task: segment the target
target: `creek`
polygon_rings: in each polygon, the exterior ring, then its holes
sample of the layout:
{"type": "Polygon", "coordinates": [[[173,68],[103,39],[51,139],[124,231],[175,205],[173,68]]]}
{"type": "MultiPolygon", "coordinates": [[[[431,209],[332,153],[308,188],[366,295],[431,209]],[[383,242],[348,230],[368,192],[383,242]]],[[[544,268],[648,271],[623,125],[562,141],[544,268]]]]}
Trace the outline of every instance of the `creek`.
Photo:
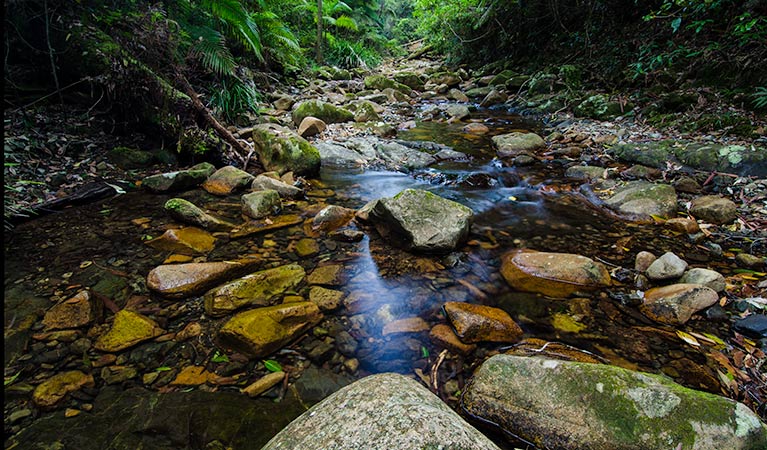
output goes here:
{"type": "MultiPolygon", "coordinates": [[[[666,375],[686,386],[720,394],[721,388],[714,361],[699,348],[683,342],[672,329],[655,324],[638,312],[632,293],[634,257],[642,249],[659,255],[671,250],[692,263],[712,267],[727,276],[732,268],[712,260],[692,243],[659,226],[625,222],[588,203],[579,192],[579,182],[564,178],[564,168],[555,161],[517,168],[505,167],[495,160],[490,136],[517,130],[539,130],[543,126],[533,118],[492,110],[480,110],[471,116],[491,128],[486,136],[463,133],[461,124],[422,122],[413,129],[399,132],[397,139],[434,141],[470,155],[468,161],[446,162],[411,173],[325,169],[316,183],[323,195],[287,204],[286,211],[309,217],[327,203],[358,209],[370,200],[394,195],[406,188],[426,189],[472,208],[476,216],[466,245],[453,253],[438,256],[410,254],[383,241],[373,228],[359,227],[367,234],[360,243],[345,243],[309,233],[301,225],[235,240],[220,236],[215,248],[204,260],[219,261],[246,256],[260,257],[262,269],[297,261],[309,273],[319,265],[334,263],[344,265],[343,284],[333,287],[358,300],[329,314],[312,332],[270,357],[288,371],[292,383],[311,367],[316,376],[341,376],[346,382],[374,373],[391,371],[427,375],[439,360],[440,350],[430,341],[428,331],[388,332],[384,326],[398,319],[419,317],[431,326],[445,321],[441,308],[446,301],[465,301],[499,307],[509,313],[525,331],[525,345],[481,344],[469,355],[450,355],[438,363],[437,395],[453,407],[473,370],[492,353],[509,350],[525,353],[545,352],[546,342],[557,342],[617,366],[666,375]],[[564,300],[513,291],[499,274],[500,255],[517,248],[580,254],[602,262],[611,270],[615,286],[586,297],[564,300]],[[319,252],[300,258],[294,251],[295,241],[308,237],[317,241],[319,252]]],[[[89,363],[67,343],[28,339],[43,327],[34,319],[54,303],[86,287],[112,300],[119,309],[129,304],[158,321],[167,332],[177,332],[196,322],[203,330],[198,339],[184,342],[149,342],[118,355],[117,365],[137,367],[139,375],[116,384],[126,389],[139,386],[165,393],[172,374],[189,364],[203,365],[222,376],[263,373],[263,363],[231,355],[224,361],[213,356],[227,353],[216,345],[215,334],[225,320],[204,316],[201,297],[180,301],[165,300],[146,291],[145,275],[169,256],[145,245],[174,224],[161,207],[171,196],[134,191],[101,202],[70,209],[22,224],[5,241],[5,298],[6,362],[27,382],[36,382],[60,371],[76,368],[101,373],[92,364],[102,356],[93,349],[86,351],[89,363]],[[156,381],[144,384],[142,375],[162,369],[156,381]],[[58,357],[50,352],[65,349],[58,357]]],[[[240,220],[239,197],[218,198],[196,189],[177,195],[235,223],[240,220]]],[[[725,336],[727,322],[700,319],[694,325],[696,332],[725,336]]],[[[91,402],[106,385],[100,380],[83,398],[71,400],[69,407],[91,402]]],[[[199,390],[238,391],[242,383],[199,386],[199,390]]],[[[283,424],[301,411],[287,406],[275,421],[283,424]]],[[[267,398],[282,398],[286,392],[276,388],[266,394],[267,398]]],[[[499,445],[506,446],[505,440],[491,434],[499,445]]],[[[306,295],[303,284],[295,293],[306,295]]],[[[6,423],[6,432],[17,432],[6,423]]]]}

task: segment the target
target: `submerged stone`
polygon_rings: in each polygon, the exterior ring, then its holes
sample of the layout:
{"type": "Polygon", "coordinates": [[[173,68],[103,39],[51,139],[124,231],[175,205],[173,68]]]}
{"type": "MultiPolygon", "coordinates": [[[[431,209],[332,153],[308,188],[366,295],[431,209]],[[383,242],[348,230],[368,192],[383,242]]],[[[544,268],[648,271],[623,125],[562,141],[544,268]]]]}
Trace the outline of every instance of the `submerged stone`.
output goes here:
{"type": "Polygon", "coordinates": [[[296,263],[282,266],[253,273],[208,291],[204,297],[205,313],[215,317],[224,315],[245,306],[268,306],[271,300],[287,291],[295,288],[305,277],[304,269],[296,263]]]}
{"type": "Polygon", "coordinates": [[[156,249],[183,255],[192,255],[209,253],[214,247],[215,239],[210,233],[195,227],[187,227],[180,229],[171,229],[167,230],[159,237],[148,241],[147,245],[156,249]]]}
{"type": "Polygon", "coordinates": [[[98,338],[94,345],[95,349],[106,352],[117,352],[158,336],[164,332],[156,322],[138,313],[124,309],[116,313],[112,325],[109,330],[98,338]]]}
{"type": "Polygon", "coordinates": [[[355,210],[350,209],[335,205],[329,205],[318,212],[312,220],[312,230],[324,232],[327,232],[335,230],[348,224],[355,217],[355,210]]]}
{"type": "Polygon", "coordinates": [[[221,345],[255,358],[264,357],[284,346],[308,330],[322,319],[322,315],[317,305],[311,302],[294,302],[281,305],[257,308],[237,314],[222,327],[218,335],[221,345]]]}
{"type": "Polygon", "coordinates": [[[438,346],[447,349],[453,353],[456,354],[466,355],[471,353],[476,349],[476,345],[472,344],[467,344],[461,341],[450,326],[445,324],[437,324],[430,330],[430,338],[433,343],[438,346]]]}
{"type": "Polygon", "coordinates": [[[519,341],[523,333],[521,329],[507,313],[501,309],[487,306],[458,302],[446,302],[443,307],[445,313],[456,334],[462,342],[469,344],[480,342],[515,342],[519,341]]]}
{"type": "Polygon", "coordinates": [[[676,284],[650,289],[644,293],[644,300],[639,309],[648,317],[657,322],[673,325],[681,325],[688,321],[693,314],[717,303],[719,296],[713,289],[699,284],[676,284]]]}
{"type": "Polygon", "coordinates": [[[150,271],[147,277],[147,287],[166,297],[179,299],[198,295],[222,282],[240,275],[259,262],[255,260],[242,259],[233,261],[162,265],[150,271]]]}
{"type": "Polygon", "coordinates": [[[595,289],[610,286],[611,282],[609,273],[603,265],[584,256],[572,254],[526,251],[511,251],[502,257],[501,273],[505,280],[514,288],[522,291],[539,293],[552,297],[566,297],[576,292],[595,289]]]}
{"type": "Polygon", "coordinates": [[[396,449],[401,450],[452,449],[495,450],[499,449],[490,440],[468,424],[437,397],[412,379],[396,374],[386,373],[363,378],[333,394],[295,420],[265,445],[262,450],[299,449],[396,449]]]}
{"type": "Polygon", "coordinates": [[[495,355],[483,363],[464,392],[461,403],[466,412],[484,421],[497,424],[500,428],[541,448],[564,448],[574,450],[645,450],[692,449],[698,450],[739,449],[759,449],[767,447],[767,428],[752,411],[742,404],[723,397],[682,387],[662,376],[631,371],[614,366],[505,355],[495,355]]]}
{"type": "Polygon", "coordinates": [[[95,384],[93,376],[77,370],[57,374],[38,385],[33,392],[32,397],[35,404],[42,408],[50,408],[55,406],[65,398],[67,394],[78,390],[84,387],[93,387],[95,384]]]}
{"type": "Polygon", "coordinates": [[[42,322],[46,331],[74,328],[78,328],[100,320],[102,313],[103,306],[101,301],[91,295],[90,291],[84,290],[78,293],[74,296],[55,305],[46,312],[42,322]]]}
{"type": "Polygon", "coordinates": [[[373,220],[380,235],[394,237],[399,244],[415,251],[442,253],[456,249],[467,237],[473,216],[471,209],[459,203],[445,199],[428,191],[412,189],[406,189],[392,198],[382,198],[376,204],[370,216],[373,220]]]}

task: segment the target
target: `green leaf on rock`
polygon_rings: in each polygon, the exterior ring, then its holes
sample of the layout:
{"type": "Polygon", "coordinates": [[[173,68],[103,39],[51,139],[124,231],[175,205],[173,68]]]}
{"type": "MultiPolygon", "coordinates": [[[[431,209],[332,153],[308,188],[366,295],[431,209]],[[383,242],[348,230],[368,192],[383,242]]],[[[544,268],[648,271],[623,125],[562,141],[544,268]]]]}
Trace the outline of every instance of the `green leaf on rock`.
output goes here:
{"type": "Polygon", "coordinates": [[[282,371],[282,367],[281,367],[280,363],[274,360],[267,360],[263,361],[264,364],[266,369],[271,372],[278,372],[282,371]]]}
{"type": "Polygon", "coordinates": [[[422,358],[427,358],[430,356],[430,352],[429,351],[426,347],[422,346],[421,345],[421,350],[422,358]]]}
{"type": "Polygon", "coordinates": [[[212,362],[219,363],[224,363],[229,362],[229,359],[227,355],[223,354],[218,351],[216,351],[213,356],[211,360],[212,362]]]}

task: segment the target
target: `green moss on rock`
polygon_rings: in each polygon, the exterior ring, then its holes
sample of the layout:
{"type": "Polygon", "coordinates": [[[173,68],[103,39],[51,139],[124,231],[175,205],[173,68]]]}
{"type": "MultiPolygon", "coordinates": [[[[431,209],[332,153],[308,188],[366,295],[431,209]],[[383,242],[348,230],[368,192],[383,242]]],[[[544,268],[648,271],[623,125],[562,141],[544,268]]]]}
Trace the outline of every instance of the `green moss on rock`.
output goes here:
{"type": "Polygon", "coordinates": [[[328,124],[346,122],[354,120],[354,115],[349,111],[343,108],[340,108],[329,103],[317,100],[309,100],[299,104],[292,114],[292,118],[295,125],[298,126],[304,118],[310,116],[318,118],[328,124]]]}

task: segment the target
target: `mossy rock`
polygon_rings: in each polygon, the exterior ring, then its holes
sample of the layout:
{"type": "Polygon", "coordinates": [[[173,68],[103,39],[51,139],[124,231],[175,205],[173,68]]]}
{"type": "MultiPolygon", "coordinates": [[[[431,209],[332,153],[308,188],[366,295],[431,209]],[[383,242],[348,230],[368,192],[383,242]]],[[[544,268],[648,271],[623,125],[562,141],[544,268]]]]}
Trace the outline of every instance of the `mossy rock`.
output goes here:
{"type": "Polygon", "coordinates": [[[385,89],[390,88],[408,95],[412,92],[411,88],[406,85],[391,79],[382,75],[375,75],[371,76],[365,77],[364,82],[365,88],[370,89],[383,91],[385,89]]]}
{"type": "Polygon", "coordinates": [[[558,72],[560,80],[570,89],[578,89],[582,86],[583,82],[583,72],[579,66],[573,65],[561,65],[558,72]]]}
{"type": "Polygon", "coordinates": [[[574,108],[574,112],[576,116],[602,120],[610,120],[622,115],[629,113],[633,108],[633,104],[629,103],[623,105],[619,102],[611,101],[606,94],[596,94],[587,98],[574,108]]]}
{"type": "Polygon", "coordinates": [[[318,118],[322,120],[327,124],[354,121],[354,114],[343,108],[338,107],[326,102],[315,100],[308,100],[299,104],[292,114],[292,118],[295,125],[298,126],[304,118],[310,116],[318,118]]]}
{"type": "MultiPolygon", "coordinates": [[[[281,174],[291,171],[298,175],[316,175],[319,171],[321,162],[319,151],[307,141],[288,128],[272,124],[262,124],[253,128],[252,138],[257,145],[260,163],[269,171],[275,171],[281,174]]],[[[347,113],[353,118],[352,112],[342,110],[347,113]]]]}
{"type": "Polygon", "coordinates": [[[424,88],[424,83],[422,79],[416,74],[411,72],[400,72],[393,75],[394,80],[399,83],[404,85],[414,90],[422,91],[424,88]]]}
{"type": "Polygon", "coordinates": [[[185,129],[181,134],[177,143],[177,151],[179,154],[194,155],[202,155],[212,150],[217,148],[219,144],[219,140],[212,131],[205,131],[198,128],[191,128],[189,129],[185,129]]]}
{"type": "Polygon", "coordinates": [[[489,84],[491,86],[501,86],[505,85],[511,79],[519,74],[511,70],[505,70],[498,74],[493,77],[489,84]]]}
{"type": "Polygon", "coordinates": [[[148,167],[156,161],[155,156],[150,152],[128,147],[118,146],[109,151],[107,156],[109,160],[120,168],[128,170],[148,167]]]}
{"type": "Polygon", "coordinates": [[[484,362],[475,374],[461,400],[462,406],[470,415],[490,422],[540,448],[565,448],[575,450],[694,449],[698,450],[735,449],[767,449],[767,428],[748,407],[731,399],[686,388],[662,376],[632,371],[615,366],[506,355],[497,355],[484,362]]]}

